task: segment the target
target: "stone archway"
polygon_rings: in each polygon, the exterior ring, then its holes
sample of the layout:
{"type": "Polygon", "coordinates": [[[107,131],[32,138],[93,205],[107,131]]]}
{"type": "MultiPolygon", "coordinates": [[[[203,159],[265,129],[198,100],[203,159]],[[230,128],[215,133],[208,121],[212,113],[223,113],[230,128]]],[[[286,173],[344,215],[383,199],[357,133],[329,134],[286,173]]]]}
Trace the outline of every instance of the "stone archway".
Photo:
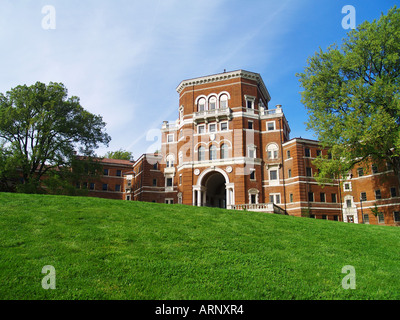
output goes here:
{"type": "Polygon", "coordinates": [[[229,178],[225,171],[221,169],[217,168],[209,168],[201,173],[198,178],[197,185],[193,186],[193,206],[204,206],[224,208],[230,208],[234,201],[234,191],[233,184],[229,183],[229,178]]]}

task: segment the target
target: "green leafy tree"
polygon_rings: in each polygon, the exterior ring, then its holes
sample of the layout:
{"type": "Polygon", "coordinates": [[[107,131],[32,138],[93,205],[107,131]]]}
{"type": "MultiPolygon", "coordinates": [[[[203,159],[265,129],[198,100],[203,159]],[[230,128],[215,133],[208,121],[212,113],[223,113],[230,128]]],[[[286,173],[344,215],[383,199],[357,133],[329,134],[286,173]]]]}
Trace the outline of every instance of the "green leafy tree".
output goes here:
{"type": "Polygon", "coordinates": [[[70,167],[75,156],[74,150],[78,150],[83,155],[92,156],[95,149],[101,144],[109,145],[110,137],[104,130],[105,126],[101,116],[92,114],[84,109],[80,104],[78,97],[73,96],[68,98],[68,92],[63,84],[50,82],[48,85],[38,82],[31,86],[18,86],[12,89],[5,94],[0,94],[0,138],[3,142],[1,147],[3,160],[0,160],[0,172],[18,172],[22,183],[17,186],[17,190],[25,192],[38,192],[41,188],[43,177],[53,177],[60,174],[70,167]]]}
{"type": "Polygon", "coordinates": [[[132,160],[133,158],[133,156],[131,152],[120,149],[121,150],[115,151],[110,151],[105,154],[104,158],[114,159],[127,160],[132,160]]]}
{"type": "Polygon", "coordinates": [[[371,22],[364,22],[356,29],[349,32],[340,47],[332,45],[325,52],[321,49],[308,59],[308,65],[303,72],[297,75],[303,89],[302,93],[302,101],[308,112],[309,117],[307,128],[313,130],[324,147],[330,148],[332,158],[322,157],[314,162],[321,171],[317,178],[323,183],[335,174],[345,175],[356,164],[362,166],[366,164],[368,160],[377,163],[387,162],[392,165],[394,173],[399,177],[400,167],[400,10],[393,6],[386,15],[382,14],[380,18],[371,22]]]}

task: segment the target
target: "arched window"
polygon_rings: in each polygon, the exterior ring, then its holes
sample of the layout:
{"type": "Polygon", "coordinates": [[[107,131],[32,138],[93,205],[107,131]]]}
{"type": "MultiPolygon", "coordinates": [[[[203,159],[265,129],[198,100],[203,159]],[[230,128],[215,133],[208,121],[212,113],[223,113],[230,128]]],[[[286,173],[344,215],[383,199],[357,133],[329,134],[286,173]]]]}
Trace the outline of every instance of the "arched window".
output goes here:
{"type": "Polygon", "coordinates": [[[228,98],[226,94],[222,94],[224,95],[221,95],[220,99],[219,104],[220,109],[226,109],[228,106],[228,98]]]}
{"type": "Polygon", "coordinates": [[[205,110],[205,106],[206,102],[205,98],[201,98],[200,100],[199,98],[198,105],[198,111],[200,112],[205,110]]]}
{"type": "Polygon", "coordinates": [[[221,155],[221,159],[225,159],[228,158],[228,145],[226,144],[222,144],[220,149],[221,155]]]}
{"type": "Polygon", "coordinates": [[[217,157],[217,147],[215,145],[211,145],[213,146],[210,146],[209,153],[209,160],[215,160],[217,157]]]}
{"type": "Polygon", "coordinates": [[[277,159],[278,157],[278,146],[275,144],[271,144],[267,146],[267,155],[268,159],[277,159]]]}
{"type": "Polygon", "coordinates": [[[201,146],[198,149],[198,161],[202,161],[205,160],[205,147],[201,146]]]}
{"type": "Polygon", "coordinates": [[[209,101],[209,108],[207,109],[211,110],[215,110],[216,108],[216,103],[217,101],[216,96],[215,98],[214,96],[210,98],[209,101]]]}

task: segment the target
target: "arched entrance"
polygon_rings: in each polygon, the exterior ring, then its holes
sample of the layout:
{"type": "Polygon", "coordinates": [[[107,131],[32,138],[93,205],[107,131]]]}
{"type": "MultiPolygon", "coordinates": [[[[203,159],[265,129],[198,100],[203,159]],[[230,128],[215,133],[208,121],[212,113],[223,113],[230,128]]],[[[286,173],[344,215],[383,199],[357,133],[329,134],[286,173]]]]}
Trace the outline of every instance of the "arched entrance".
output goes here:
{"type": "Polygon", "coordinates": [[[209,168],[200,174],[196,185],[193,186],[193,206],[204,206],[224,208],[230,208],[233,203],[234,205],[234,188],[233,184],[229,183],[229,178],[225,171],[221,169],[217,168],[209,168]]]}
{"type": "Polygon", "coordinates": [[[226,182],[224,177],[221,173],[217,172],[210,172],[204,177],[202,182],[202,186],[205,187],[206,200],[203,206],[226,208],[226,188],[225,186],[226,182]]]}

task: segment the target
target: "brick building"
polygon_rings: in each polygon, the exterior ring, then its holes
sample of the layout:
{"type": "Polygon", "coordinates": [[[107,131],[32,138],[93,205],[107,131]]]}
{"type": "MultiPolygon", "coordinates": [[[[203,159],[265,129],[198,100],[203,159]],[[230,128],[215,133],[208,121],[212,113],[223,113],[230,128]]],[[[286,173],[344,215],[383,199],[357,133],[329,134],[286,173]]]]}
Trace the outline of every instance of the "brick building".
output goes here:
{"type": "Polygon", "coordinates": [[[270,96],[260,74],[239,70],[182,81],[177,88],[179,98],[178,119],[174,122],[164,121],[161,128],[162,138],[161,152],[156,155],[142,155],[134,164],[131,171],[126,174],[124,199],[166,203],[176,203],[197,206],[208,206],[232,209],[244,209],[257,211],[285,213],[290,215],[349,222],[397,225],[400,221],[400,200],[397,180],[388,169],[374,167],[370,174],[360,176],[355,172],[350,173],[345,181],[336,181],[321,187],[314,179],[316,169],[312,162],[321,153],[326,155],[326,150],[321,150],[318,141],[299,138],[290,139],[290,128],[281,106],[269,107],[270,96]],[[371,209],[376,205],[379,213],[376,217],[371,209]]]}
{"type": "Polygon", "coordinates": [[[76,188],[83,188],[88,190],[88,196],[110,199],[117,199],[121,200],[124,199],[124,185],[125,183],[124,174],[132,170],[133,162],[126,160],[110,159],[105,158],[101,159],[94,159],[99,162],[101,172],[97,172],[93,177],[88,177],[85,181],[77,183],[76,188]]]}

